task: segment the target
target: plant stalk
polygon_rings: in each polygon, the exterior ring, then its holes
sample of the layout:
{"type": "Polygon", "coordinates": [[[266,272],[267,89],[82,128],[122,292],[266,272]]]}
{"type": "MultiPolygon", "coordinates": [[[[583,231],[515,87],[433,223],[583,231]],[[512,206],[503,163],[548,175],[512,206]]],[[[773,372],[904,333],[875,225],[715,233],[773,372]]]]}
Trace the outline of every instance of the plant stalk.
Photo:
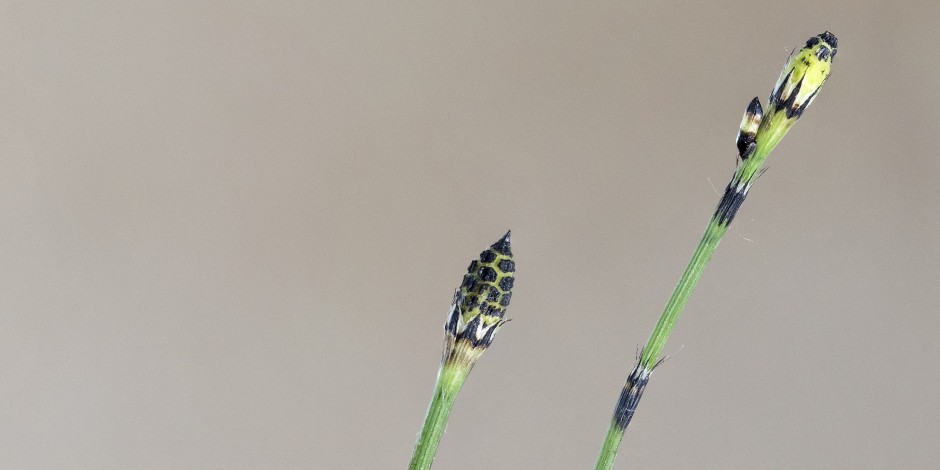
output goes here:
{"type": "Polygon", "coordinates": [[[412,459],[409,465],[409,470],[426,470],[430,468],[439,445],[453,406],[454,400],[471,370],[458,364],[450,364],[443,364],[439,372],[436,386],[421,432],[417,440],[412,459]]]}
{"type": "Polygon", "coordinates": [[[645,368],[652,370],[660,359],[660,355],[673,328],[678,318],[727,229],[727,225],[720,223],[717,217],[713,217],[709,223],[701,239],[677,285],[651,335],[646,346],[643,350],[640,362],[645,368]]]}
{"type": "MultiPolygon", "coordinates": [[[[690,261],[666,305],[662,314],[638,360],[637,365],[627,380],[617,405],[595,467],[596,470],[606,470],[611,469],[626,429],[632,418],[652,371],[661,360],[660,355],[676,322],[716,248],[729,226],[722,222],[722,208],[725,204],[719,204],[719,208],[709,223],[690,261]]],[[[727,192],[723,202],[727,199],[727,192]]]]}
{"type": "Polygon", "coordinates": [[[595,469],[610,469],[615,461],[620,444],[625,433],[625,429],[622,429],[612,422],[604,441],[601,451],[596,464],[595,469]]]}
{"type": "Polygon", "coordinates": [[[815,98],[820,88],[828,79],[832,61],[836,54],[837,38],[827,31],[809,39],[801,49],[793,51],[770,96],[766,115],[758,98],[753,98],[747,107],[737,136],[738,166],[689,263],[676,286],[622,391],[596,465],[595,470],[606,470],[611,468],[624,433],[631,420],[652,372],[662,361],[661,354],[678,318],[714,252],[746,197],[753,182],[761,173],[764,162],[771,152],[815,98]]]}

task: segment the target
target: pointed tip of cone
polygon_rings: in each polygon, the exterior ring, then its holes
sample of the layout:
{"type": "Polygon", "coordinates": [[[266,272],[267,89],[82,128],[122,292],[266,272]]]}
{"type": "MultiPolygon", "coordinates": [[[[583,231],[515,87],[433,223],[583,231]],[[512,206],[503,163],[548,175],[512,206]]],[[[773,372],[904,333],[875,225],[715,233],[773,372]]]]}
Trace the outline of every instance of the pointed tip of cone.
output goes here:
{"type": "Polygon", "coordinates": [[[503,237],[491,246],[491,248],[498,252],[507,254],[511,256],[511,230],[509,230],[503,237]]]}

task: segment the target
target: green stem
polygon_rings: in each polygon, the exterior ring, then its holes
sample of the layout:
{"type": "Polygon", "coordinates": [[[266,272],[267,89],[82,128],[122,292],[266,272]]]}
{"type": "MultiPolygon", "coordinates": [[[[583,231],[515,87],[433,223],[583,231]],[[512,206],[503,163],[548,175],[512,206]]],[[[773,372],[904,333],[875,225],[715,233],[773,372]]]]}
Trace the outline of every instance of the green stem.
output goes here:
{"type": "Polygon", "coordinates": [[[412,459],[409,466],[409,470],[426,470],[431,467],[455,399],[471,369],[454,363],[444,363],[440,370],[434,394],[430,403],[422,430],[417,440],[412,459]]]}
{"type": "Polygon", "coordinates": [[[616,420],[612,421],[596,464],[595,470],[604,470],[612,468],[613,463],[616,458],[617,453],[626,429],[622,429],[617,424],[616,420]]]}
{"type": "Polygon", "coordinates": [[[767,113],[763,111],[758,98],[754,98],[747,107],[737,137],[739,155],[738,166],[690,261],[665,307],[633,371],[627,379],[615,409],[613,418],[596,466],[596,470],[611,469],[619,445],[636,409],[653,370],[661,361],[662,351],[681,313],[710,259],[747,195],[752,183],[760,174],[765,160],[810,103],[829,76],[831,63],[836,53],[837,40],[829,31],[809,39],[803,48],[793,54],[781,74],[770,97],[767,113]]]}
{"type": "Polygon", "coordinates": [[[616,407],[612,421],[597,461],[595,470],[607,470],[611,469],[623,437],[638,404],[652,371],[660,360],[660,355],[676,322],[716,248],[725,233],[737,207],[743,202],[744,194],[734,191],[735,181],[733,180],[714,215],[710,221],[691,259],[666,306],[644,349],[636,367],[629,377],[616,407]]]}
{"type": "Polygon", "coordinates": [[[651,335],[641,357],[641,364],[648,369],[654,368],[678,318],[709,261],[728,227],[727,223],[722,223],[717,216],[711,219],[690,261],[678,283],[651,335]]]}

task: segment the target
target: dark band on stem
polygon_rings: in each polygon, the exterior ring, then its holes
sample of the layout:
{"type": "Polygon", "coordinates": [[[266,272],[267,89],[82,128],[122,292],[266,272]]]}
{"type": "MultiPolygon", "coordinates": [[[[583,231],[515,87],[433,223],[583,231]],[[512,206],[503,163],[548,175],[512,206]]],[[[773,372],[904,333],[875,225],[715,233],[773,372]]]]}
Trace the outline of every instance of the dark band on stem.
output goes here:
{"type": "Polygon", "coordinates": [[[651,370],[644,367],[639,360],[636,366],[629,376],[623,389],[615,409],[613,421],[621,431],[625,431],[631,421],[646,386],[649,380],[651,370]]]}
{"type": "Polygon", "coordinates": [[[737,178],[734,178],[728,185],[713,217],[720,224],[725,225],[729,225],[732,221],[741,205],[742,205],[746,197],[749,184],[741,184],[737,178]]]}

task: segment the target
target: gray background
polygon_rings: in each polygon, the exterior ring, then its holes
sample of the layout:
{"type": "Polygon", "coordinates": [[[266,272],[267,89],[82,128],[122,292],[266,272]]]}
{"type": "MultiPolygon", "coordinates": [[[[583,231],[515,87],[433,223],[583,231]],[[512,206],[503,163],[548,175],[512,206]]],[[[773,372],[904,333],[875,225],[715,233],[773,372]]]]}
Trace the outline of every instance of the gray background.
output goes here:
{"type": "Polygon", "coordinates": [[[790,50],[828,28],[841,42],[832,77],[814,104],[778,148],[713,259],[666,349],[674,358],[657,370],[622,447],[617,468],[933,468],[938,458],[940,359],[937,280],[940,275],[938,2],[545,2],[256,2],[3,2],[0,15],[0,469],[405,468],[435,380],[445,311],[468,262],[511,227],[518,268],[510,325],[502,330],[461,393],[437,458],[440,469],[591,468],[637,347],[644,343],[735,166],[735,131],[748,100],[768,94],[790,50]]]}

